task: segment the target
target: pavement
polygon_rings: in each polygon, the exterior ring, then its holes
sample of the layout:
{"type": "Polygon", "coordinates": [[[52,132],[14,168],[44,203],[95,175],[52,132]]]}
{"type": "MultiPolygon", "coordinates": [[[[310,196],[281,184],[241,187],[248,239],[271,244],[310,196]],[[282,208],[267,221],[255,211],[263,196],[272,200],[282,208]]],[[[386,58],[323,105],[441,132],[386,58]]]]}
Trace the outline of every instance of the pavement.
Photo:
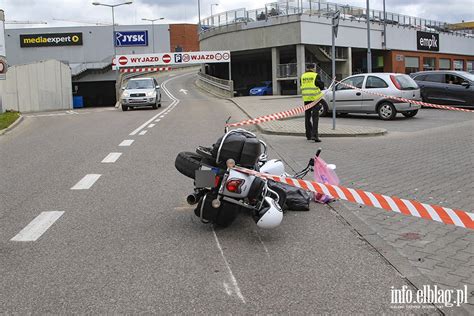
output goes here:
{"type": "MultiPolygon", "coordinates": [[[[275,96],[255,96],[251,97],[238,97],[230,99],[233,102],[245,113],[251,118],[255,118],[261,116],[293,109],[302,105],[301,97],[275,96]]],[[[322,117],[319,122],[319,133],[320,137],[343,137],[366,136],[379,136],[384,134],[388,131],[384,128],[368,126],[362,126],[343,124],[336,124],[336,129],[333,129],[332,118],[322,117]]],[[[265,134],[290,135],[305,136],[305,132],[304,113],[298,116],[281,120],[267,122],[258,125],[258,129],[265,134]]]]}
{"type": "MultiPolygon", "coordinates": [[[[273,230],[259,230],[250,217],[243,213],[228,229],[217,229],[200,223],[184,199],[193,189],[192,181],[174,170],[174,159],[179,151],[192,151],[197,145],[211,145],[223,132],[224,122],[230,114],[235,121],[246,119],[246,115],[229,100],[216,99],[194,88],[195,74],[167,74],[157,77],[163,89],[163,107],[158,110],[143,109],[124,112],[114,109],[87,109],[65,113],[29,114],[15,129],[0,137],[0,276],[0,313],[10,314],[123,313],[188,314],[444,314],[461,315],[470,313],[469,306],[447,308],[436,304],[416,305],[391,303],[392,290],[405,288],[414,291],[425,285],[437,285],[451,289],[467,284],[472,295],[473,253],[472,232],[339,201],[330,206],[312,203],[310,212],[287,212],[281,226],[273,230]],[[27,228],[44,212],[52,215],[44,232],[35,241],[15,241],[33,232],[27,228]]],[[[388,134],[380,137],[324,138],[322,144],[314,144],[299,136],[260,135],[269,145],[269,157],[283,158],[290,173],[303,168],[318,147],[323,146],[322,158],[335,164],[343,185],[467,209],[472,208],[472,118],[464,113],[424,110],[416,118],[382,122],[363,116],[344,117],[344,125],[373,126],[387,125],[388,134]]]]}

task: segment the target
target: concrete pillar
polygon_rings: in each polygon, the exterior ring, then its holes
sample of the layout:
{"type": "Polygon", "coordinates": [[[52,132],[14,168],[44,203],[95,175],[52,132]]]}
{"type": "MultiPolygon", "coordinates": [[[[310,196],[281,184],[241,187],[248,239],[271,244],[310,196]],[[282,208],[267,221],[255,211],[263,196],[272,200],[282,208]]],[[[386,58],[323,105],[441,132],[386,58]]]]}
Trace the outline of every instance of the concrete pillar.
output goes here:
{"type": "Polygon", "coordinates": [[[348,72],[348,76],[351,76],[352,74],[352,49],[353,48],[349,47],[347,49],[347,58],[348,56],[347,62],[348,72]]]}
{"type": "Polygon", "coordinates": [[[301,92],[299,80],[306,69],[305,68],[305,45],[300,44],[296,44],[296,52],[297,72],[297,78],[298,76],[297,85],[297,93],[301,95],[301,92]]]}
{"type": "Polygon", "coordinates": [[[277,47],[273,47],[271,48],[272,68],[272,85],[273,95],[280,95],[281,92],[280,85],[279,81],[277,79],[278,77],[277,72],[278,66],[280,63],[280,53],[278,48],[277,47]]]}

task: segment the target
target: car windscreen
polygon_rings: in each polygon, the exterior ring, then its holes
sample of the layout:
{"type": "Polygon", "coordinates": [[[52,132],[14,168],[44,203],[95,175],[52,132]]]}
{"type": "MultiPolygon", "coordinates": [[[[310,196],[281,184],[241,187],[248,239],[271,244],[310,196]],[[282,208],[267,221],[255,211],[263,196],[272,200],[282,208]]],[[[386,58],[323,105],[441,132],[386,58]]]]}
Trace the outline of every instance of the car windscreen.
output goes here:
{"type": "Polygon", "coordinates": [[[127,89],[153,89],[154,87],[153,80],[130,80],[127,84],[126,90],[127,89]]]}
{"type": "Polygon", "coordinates": [[[412,78],[407,75],[399,75],[395,76],[395,79],[398,83],[400,87],[400,90],[414,90],[419,89],[418,85],[417,84],[412,78]]]}
{"type": "Polygon", "coordinates": [[[474,74],[467,72],[460,72],[461,75],[472,82],[474,82],[474,74]]]}

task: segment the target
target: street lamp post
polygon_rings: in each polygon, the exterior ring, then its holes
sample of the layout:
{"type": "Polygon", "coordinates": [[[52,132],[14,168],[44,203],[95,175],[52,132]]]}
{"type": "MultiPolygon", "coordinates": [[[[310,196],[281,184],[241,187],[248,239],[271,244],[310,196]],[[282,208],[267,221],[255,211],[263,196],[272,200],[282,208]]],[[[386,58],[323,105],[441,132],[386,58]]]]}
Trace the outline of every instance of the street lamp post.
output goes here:
{"type": "Polygon", "coordinates": [[[370,11],[369,4],[370,0],[367,0],[366,16],[367,22],[367,73],[371,73],[372,71],[372,61],[371,52],[370,33],[370,11]]]}
{"type": "Polygon", "coordinates": [[[211,16],[213,16],[213,6],[218,6],[219,4],[218,3],[215,3],[210,5],[211,7],[211,16]]]}
{"type": "Polygon", "coordinates": [[[198,34],[200,34],[201,30],[201,16],[200,11],[201,7],[200,4],[200,0],[198,0],[198,34]]]}
{"type": "MultiPolygon", "coordinates": [[[[103,6],[110,7],[112,10],[112,16],[113,44],[113,52],[114,50],[113,60],[115,59],[117,54],[116,49],[116,39],[115,32],[114,9],[119,6],[132,4],[134,2],[132,1],[128,1],[116,4],[106,4],[96,1],[92,3],[92,4],[96,6],[103,6]]],[[[116,69],[116,99],[118,103],[119,97],[119,88],[120,90],[119,83],[119,75],[118,66],[116,69]]],[[[118,62],[117,60],[116,63],[118,62]]]]}
{"type": "Polygon", "coordinates": [[[163,17],[159,17],[161,18],[152,19],[142,18],[142,20],[147,21],[153,22],[152,23],[152,31],[153,45],[152,43],[153,47],[153,53],[155,53],[155,44],[154,27],[154,22],[159,20],[163,20],[165,18],[163,17]]]}

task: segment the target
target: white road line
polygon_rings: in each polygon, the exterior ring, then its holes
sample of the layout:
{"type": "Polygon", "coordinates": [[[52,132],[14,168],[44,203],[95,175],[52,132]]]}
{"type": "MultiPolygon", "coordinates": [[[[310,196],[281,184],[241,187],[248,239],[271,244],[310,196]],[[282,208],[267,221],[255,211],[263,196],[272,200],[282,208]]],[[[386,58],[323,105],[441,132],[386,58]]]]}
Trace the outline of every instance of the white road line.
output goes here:
{"type": "Polygon", "coordinates": [[[156,124],[150,124],[148,127],[148,128],[152,128],[155,127],[156,124]]]}
{"type": "Polygon", "coordinates": [[[135,140],[125,140],[123,141],[118,145],[122,147],[131,146],[134,141],[135,140]]]}
{"type": "MultiPolygon", "coordinates": [[[[216,234],[214,229],[212,229],[215,239],[218,248],[220,252],[228,271],[233,285],[236,293],[239,298],[245,305],[246,301],[241,292],[236,279],[225,256],[222,248],[216,234]]],[[[229,293],[229,292],[226,288],[226,292],[229,293]]]]}
{"type": "Polygon", "coordinates": [[[24,228],[15,236],[10,241],[26,242],[31,241],[35,241],[45,233],[64,213],[63,211],[51,211],[49,212],[43,212],[34,219],[24,228]]]}
{"type": "Polygon", "coordinates": [[[73,190],[86,190],[91,188],[94,184],[101,176],[101,174],[88,174],[83,178],[74,186],[70,189],[73,190]]]}
{"type": "Polygon", "coordinates": [[[114,153],[109,153],[102,161],[102,163],[115,163],[119,158],[122,154],[123,153],[112,152],[114,153]]]}
{"type": "Polygon", "coordinates": [[[153,122],[157,123],[161,121],[161,120],[162,119],[158,119],[153,122]]]}
{"type": "Polygon", "coordinates": [[[164,115],[163,115],[161,116],[160,117],[160,118],[164,118],[164,115]]]}
{"type": "Polygon", "coordinates": [[[174,97],[169,91],[166,86],[166,84],[170,81],[178,78],[184,76],[189,75],[194,73],[186,73],[182,75],[181,75],[168,79],[162,83],[161,87],[162,89],[169,98],[173,101],[168,107],[168,108],[164,109],[159,113],[154,116],[129,134],[131,136],[133,136],[137,134],[143,129],[159,117],[163,119],[163,113],[171,111],[180,101],[180,100],[174,97]]]}
{"type": "Polygon", "coordinates": [[[147,130],[144,130],[140,132],[139,135],[142,136],[146,134],[147,132],[147,130]]]}

